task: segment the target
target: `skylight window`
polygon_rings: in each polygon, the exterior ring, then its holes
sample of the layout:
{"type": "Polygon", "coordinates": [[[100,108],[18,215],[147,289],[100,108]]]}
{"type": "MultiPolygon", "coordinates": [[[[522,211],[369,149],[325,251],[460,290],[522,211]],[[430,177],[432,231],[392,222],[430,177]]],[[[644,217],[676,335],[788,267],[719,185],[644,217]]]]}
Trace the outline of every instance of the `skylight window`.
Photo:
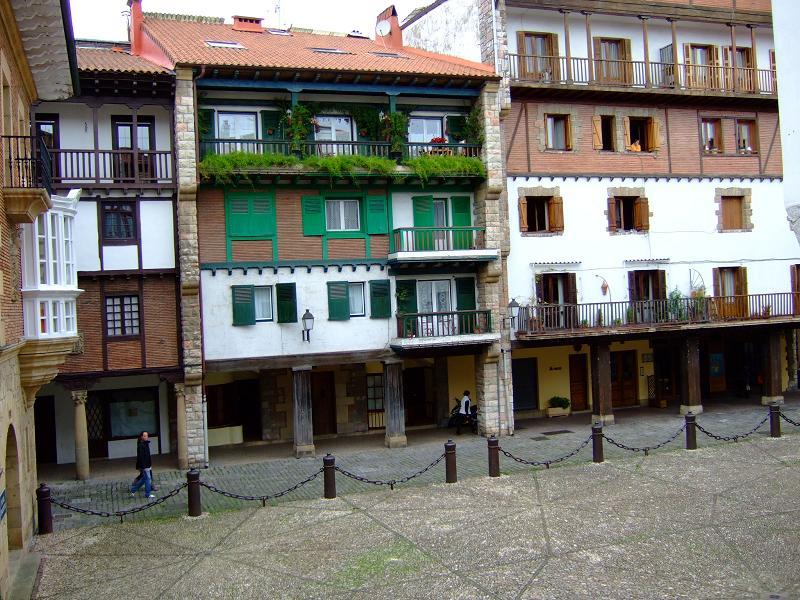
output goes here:
{"type": "Polygon", "coordinates": [[[313,47],[309,49],[318,53],[341,54],[350,54],[352,53],[336,48],[327,48],[313,47]]]}
{"type": "Polygon", "coordinates": [[[207,46],[217,48],[245,49],[246,49],[241,43],[232,41],[206,40],[205,42],[207,46]]]}
{"type": "Polygon", "coordinates": [[[370,54],[380,57],[385,58],[405,58],[407,59],[409,57],[402,56],[396,53],[388,52],[374,51],[376,52],[370,52],[370,54]]]}
{"type": "Polygon", "coordinates": [[[274,35],[289,36],[293,35],[287,30],[274,28],[270,28],[272,29],[267,29],[267,32],[274,35]]]}

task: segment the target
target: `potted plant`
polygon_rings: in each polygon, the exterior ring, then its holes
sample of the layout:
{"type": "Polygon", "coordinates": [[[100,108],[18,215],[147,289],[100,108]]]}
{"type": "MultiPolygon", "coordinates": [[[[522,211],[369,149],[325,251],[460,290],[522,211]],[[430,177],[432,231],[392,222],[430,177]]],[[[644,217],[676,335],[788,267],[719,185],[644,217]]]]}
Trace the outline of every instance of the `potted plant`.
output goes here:
{"type": "Polygon", "coordinates": [[[762,317],[765,318],[769,318],[771,315],[771,305],[767,304],[769,305],[764,306],[762,310],[762,317]]]}
{"type": "Polygon", "coordinates": [[[629,306],[626,310],[626,323],[629,324],[633,324],[634,322],[634,311],[633,307],[629,306]]]}
{"type": "Polygon", "coordinates": [[[549,418],[561,416],[567,416],[571,413],[570,406],[570,401],[567,397],[554,396],[549,399],[546,413],[549,418]]]}
{"type": "Polygon", "coordinates": [[[310,110],[302,105],[298,104],[292,108],[287,110],[283,120],[288,139],[290,143],[290,149],[293,155],[302,158],[304,151],[304,144],[307,140],[312,130],[312,124],[316,121],[312,117],[310,110]]]}
{"type": "Polygon", "coordinates": [[[587,319],[582,319],[580,323],[580,327],[583,329],[588,328],[589,324],[587,319]]]}
{"type": "Polygon", "coordinates": [[[484,140],[484,134],[482,116],[480,109],[476,104],[471,110],[465,121],[462,133],[464,141],[468,144],[481,145],[484,140]]]}
{"type": "Polygon", "coordinates": [[[398,112],[394,112],[384,116],[383,123],[383,134],[385,141],[389,142],[389,157],[394,160],[399,164],[402,160],[403,156],[403,147],[406,142],[408,127],[408,118],[406,114],[398,112]]]}
{"type": "Polygon", "coordinates": [[[599,327],[603,327],[603,314],[602,309],[598,308],[597,310],[596,317],[596,326],[599,327]]]}

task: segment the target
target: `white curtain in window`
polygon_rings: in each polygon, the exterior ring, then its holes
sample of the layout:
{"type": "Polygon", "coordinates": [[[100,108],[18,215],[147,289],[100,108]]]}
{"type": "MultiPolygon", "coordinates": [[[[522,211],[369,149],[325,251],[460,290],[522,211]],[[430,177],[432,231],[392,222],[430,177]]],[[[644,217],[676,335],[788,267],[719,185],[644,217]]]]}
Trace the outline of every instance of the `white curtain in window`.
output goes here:
{"type": "Polygon", "coordinates": [[[271,287],[267,286],[259,286],[254,288],[255,312],[255,320],[272,320],[272,306],[271,287]]]}
{"type": "Polygon", "coordinates": [[[349,286],[349,293],[350,315],[352,316],[365,315],[364,290],[364,283],[351,283],[349,286]]]}

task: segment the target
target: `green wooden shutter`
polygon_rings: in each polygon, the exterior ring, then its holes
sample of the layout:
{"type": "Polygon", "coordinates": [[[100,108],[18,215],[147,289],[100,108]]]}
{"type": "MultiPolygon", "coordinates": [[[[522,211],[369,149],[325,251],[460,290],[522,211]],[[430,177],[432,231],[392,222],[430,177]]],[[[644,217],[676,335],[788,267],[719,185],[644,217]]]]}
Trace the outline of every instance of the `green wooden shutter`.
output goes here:
{"type": "MultiPolygon", "coordinates": [[[[469,227],[472,225],[471,216],[471,204],[469,196],[455,196],[451,198],[451,209],[452,223],[453,227],[469,227]]],[[[472,231],[453,231],[453,243],[454,249],[472,249],[473,239],[472,231]]]]}
{"type": "MultiPolygon", "coordinates": [[[[473,311],[476,309],[475,286],[475,280],[470,276],[465,278],[456,278],[456,311],[473,311]]],[[[473,333],[476,322],[476,314],[471,312],[469,314],[458,314],[459,330],[460,333],[473,333]]]]}
{"type": "Polygon", "coordinates": [[[226,192],[226,229],[229,236],[236,237],[268,237],[274,235],[276,230],[275,221],[275,209],[272,196],[263,193],[257,194],[250,192],[226,192]]]}
{"type": "Polygon", "coordinates": [[[215,138],[215,111],[212,109],[198,109],[198,121],[199,137],[200,141],[203,141],[215,138]]]}
{"type": "MultiPolygon", "coordinates": [[[[426,227],[434,227],[433,197],[429,196],[416,196],[412,197],[413,214],[413,225],[415,228],[426,227]]],[[[414,246],[413,250],[418,251],[433,250],[433,236],[430,230],[428,231],[416,231],[414,234],[414,246]]]]}
{"type": "Polygon", "coordinates": [[[396,283],[397,307],[398,313],[416,313],[417,311],[416,280],[398,280],[396,283]]]}
{"type": "Polygon", "coordinates": [[[276,288],[278,323],[295,323],[298,321],[297,312],[296,287],[296,283],[277,283],[276,288]]]}
{"type": "Polygon", "coordinates": [[[276,110],[260,110],[261,122],[261,139],[270,141],[283,139],[281,128],[281,112],[276,110]],[[268,133],[271,129],[272,133],[268,133]]]}
{"type": "Polygon", "coordinates": [[[447,116],[446,123],[446,128],[448,139],[450,143],[457,143],[464,139],[464,130],[466,122],[466,116],[460,115],[447,116]]]}
{"type": "Polygon", "coordinates": [[[381,318],[389,318],[391,314],[390,289],[390,282],[387,280],[375,280],[370,282],[370,317],[374,319],[381,318]]]}
{"type": "Polygon", "coordinates": [[[325,208],[323,196],[303,196],[301,200],[302,209],[303,233],[306,236],[317,236],[324,235],[325,231],[325,208]]]}
{"type": "Polygon", "coordinates": [[[263,196],[252,196],[250,199],[250,235],[255,236],[270,236],[275,234],[275,228],[274,208],[271,196],[261,195],[263,196]]]}
{"type": "Polygon", "coordinates": [[[386,196],[366,196],[366,216],[367,226],[366,231],[370,234],[388,234],[387,200],[386,196]]]}
{"type": "Polygon", "coordinates": [[[255,325],[255,313],[254,286],[250,285],[238,285],[231,287],[232,295],[232,302],[233,324],[235,326],[255,325]]]}
{"type": "Polygon", "coordinates": [[[346,320],[350,319],[349,286],[348,282],[335,281],[327,283],[328,291],[328,298],[329,320],[335,321],[346,320]]]}
{"type": "Polygon", "coordinates": [[[226,205],[226,229],[229,236],[250,236],[250,200],[245,196],[240,194],[232,195],[226,195],[225,207],[226,205]]]}

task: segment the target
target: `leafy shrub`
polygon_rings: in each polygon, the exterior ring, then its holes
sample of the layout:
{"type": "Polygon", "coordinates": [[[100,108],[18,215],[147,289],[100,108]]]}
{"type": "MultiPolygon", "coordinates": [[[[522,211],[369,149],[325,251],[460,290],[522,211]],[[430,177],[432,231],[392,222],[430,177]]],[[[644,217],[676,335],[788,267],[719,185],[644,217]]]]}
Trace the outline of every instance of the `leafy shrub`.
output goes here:
{"type": "Polygon", "coordinates": [[[559,408],[566,409],[570,407],[570,401],[567,397],[554,396],[549,399],[548,403],[550,408],[559,408]]]}

